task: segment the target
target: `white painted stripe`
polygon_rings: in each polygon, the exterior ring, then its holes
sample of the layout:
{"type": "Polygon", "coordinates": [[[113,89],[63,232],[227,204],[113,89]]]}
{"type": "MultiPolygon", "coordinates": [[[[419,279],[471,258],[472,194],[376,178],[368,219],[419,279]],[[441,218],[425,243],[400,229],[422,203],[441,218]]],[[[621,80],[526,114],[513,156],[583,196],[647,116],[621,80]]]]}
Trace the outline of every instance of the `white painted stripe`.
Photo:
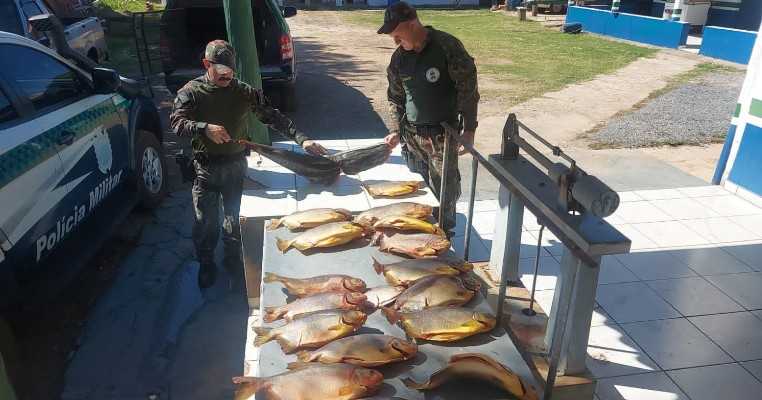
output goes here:
{"type": "Polygon", "coordinates": [[[33,120],[29,121],[11,128],[4,129],[2,134],[0,134],[0,155],[2,155],[14,148],[26,142],[39,135],[42,131],[38,123],[33,120]]]}

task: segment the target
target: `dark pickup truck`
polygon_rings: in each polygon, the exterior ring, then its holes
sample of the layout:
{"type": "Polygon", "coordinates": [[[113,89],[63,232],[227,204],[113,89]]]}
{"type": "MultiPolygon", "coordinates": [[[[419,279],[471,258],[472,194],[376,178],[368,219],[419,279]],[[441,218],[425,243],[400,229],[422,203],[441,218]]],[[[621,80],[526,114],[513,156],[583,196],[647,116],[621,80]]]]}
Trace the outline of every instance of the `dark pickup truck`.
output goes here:
{"type": "MultiPolygon", "coordinates": [[[[162,33],[159,43],[162,53],[162,66],[168,89],[174,93],[188,81],[203,74],[202,58],[205,47],[208,42],[215,39],[228,39],[222,0],[169,0],[162,16],[162,33]]],[[[264,91],[281,109],[288,110],[294,109],[297,72],[294,46],[286,18],[296,15],[296,8],[289,7],[280,8],[274,0],[251,0],[253,16],[253,22],[264,91]]]]}

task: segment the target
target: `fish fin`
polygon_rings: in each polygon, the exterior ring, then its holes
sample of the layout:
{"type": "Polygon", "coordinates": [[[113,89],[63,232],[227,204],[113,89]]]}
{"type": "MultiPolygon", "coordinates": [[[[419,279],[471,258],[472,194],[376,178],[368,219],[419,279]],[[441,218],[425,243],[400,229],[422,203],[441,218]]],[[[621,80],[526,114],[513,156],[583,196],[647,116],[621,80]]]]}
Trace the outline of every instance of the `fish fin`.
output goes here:
{"type": "Polygon", "coordinates": [[[428,388],[428,384],[421,384],[416,382],[410,378],[406,377],[401,379],[403,383],[407,388],[417,390],[426,389],[428,388]]]}
{"type": "Polygon", "coordinates": [[[272,322],[278,319],[282,316],[284,312],[281,307],[266,307],[264,308],[265,314],[262,318],[264,322],[272,322]]]}
{"type": "Polygon", "coordinates": [[[291,370],[296,369],[301,367],[306,366],[310,364],[309,362],[297,361],[295,362],[291,362],[287,364],[287,369],[291,370]]]}
{"type": "Polygon", "coordinates": [[[280,251],[284,253],[291,247],[292,243],[291,241],[288,241],[280,238],[276,238],[276,243],[277,247],[280,251]]]}
{"type": "Polygon", "coordinates": [[[256,336],[254,340],[254,346],[260,346],[270,341],[272,338],[271,334],[272,328],[266,327],[260,327],[256,326],[251,329],[255,330],[256,336]]]}
{"type": "MultiPolygon", "coordinates": [[[[340,388],[338,394],[342,397],[352,395],[361,395],[365,393],[367,389],[362,386],[352,385],[348,385],[340,388]]],[[[352,396],[348,398],[356,398],[356,396],[352,396]]]]}
{"type": "Polygon", "coordinates": [[[265,383],[265,379],[256,377],[237,376],[232,378],[233,383],[237,384],[239,386],[236,390],[234,400],[244,400],[248,399],[259,391],[266,387],[265,383]]]}
{"type": "Polygon", "coordinates": [[[277,228],[281,225],[282,221],[280,218],[273,218],[275,219],[271,219],[271,221],[267,228],[268,231],[271,231],[277,228]]]}
{"type": "Polygon", "coordinates": [[[373,267],[376,273],[380,275],[381,274],[383,273],[383,265],[379,263],[376,259],[372,257],[373,261],[373,267]]]}
{"type": "Polygon", "coordinates": [[[265,272],[265,276],[263,278],[263,282],[266,283],[272,283],[280,281],[282,278],[279,276],[271,272],[265,272]]]}
{"type": "Polygon", "coordinates": [[[292,352],[298,348],[298,345],[294,345],[286,340],[280,337],[276,337],[275,339],[279,344],[281,348],[284,353],[288,354],[292,352]]]}
{"type": "Polygon", "coordinates": [[[391,307],[379,307],[382,309],[386,316],[387,320],[390,324],[395,324],[399,321],[399,317],[395,308],[391,307]]]}
{"type": "Polygon", "coordinates": [[[375,231],[371,237],[370,242],[371,247],[372,246],[377,246],[380,244],[382,239],[384,235],[382,231],[375,231]]]}
{"type": "Polygon", "coordinates": [[[433,226],[434,228],[434,234],[444,237],[446,237],[446,235],[443,229],[442,229],[438,226],[433,226]]]}
{"type": "Polygon", "coordinates": [[[312,356],[312,351],[303,350],[295,353],[296,356],[299,362],[306,363],[310,361],[310,357],[312,356]]]}

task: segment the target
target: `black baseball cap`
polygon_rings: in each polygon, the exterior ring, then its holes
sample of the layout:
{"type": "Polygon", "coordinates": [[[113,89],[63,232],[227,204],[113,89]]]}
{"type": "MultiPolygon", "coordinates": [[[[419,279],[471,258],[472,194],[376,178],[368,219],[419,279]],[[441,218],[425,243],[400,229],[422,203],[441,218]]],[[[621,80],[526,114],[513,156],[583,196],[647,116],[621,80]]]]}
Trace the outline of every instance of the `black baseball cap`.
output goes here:
{"type": "Polygon", "coordinates": [[[407,21],[417,19],[417,13],[415,9],[407,3],[402,0],[386,9],[384,16],[384,22],[381,28],[376,32],[379,34],[388,34],[394,31],[400,23],[407,21]]]}

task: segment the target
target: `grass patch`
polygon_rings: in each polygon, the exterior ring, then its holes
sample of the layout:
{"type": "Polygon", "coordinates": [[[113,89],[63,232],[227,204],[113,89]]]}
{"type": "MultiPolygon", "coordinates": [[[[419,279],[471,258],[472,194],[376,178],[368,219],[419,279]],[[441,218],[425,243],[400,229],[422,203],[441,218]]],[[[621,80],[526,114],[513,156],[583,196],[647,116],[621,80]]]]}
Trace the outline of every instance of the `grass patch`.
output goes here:
{"type": "Polygon", "coordinates": [[[110,61],[102,63],[104,67],[111,68],[117,71],[120,75],[128,77],[140,75],[140,67],[137,56],[134,38],[130,37],[113,35],[106,35],[106,39],[110,57],[110,61]]]}
{"type": "MultiPolygon", "coordinates": [[[[146,6],[146,0],[99,0],[99,6],[102,10],[97,11],[102,12],[104,19],[114,14],[118,15],[125,16],[135,12],[142,12],[147,11],[146,6]]],[[[158,0],[153,0],[150,2],[154,3],[154,11],[162,10],[161,2],[158,0]]]]}
{"type": "MultiPolygon", "coordinates": [[[[476,61],[480,76],[498,84],[504,90],[498,91],[485,91],[490,97],[495,95],[506,100],[506,106],[514,105],[551,91],[558,90],[570,84],[589,80],[598,75],[612,72],[639,58],[653,55],[658,50],[605,39],[590,35],[565,34],[555,29],[550,29],[531,21],[519,21],[512,15],[484,10],[418,10],[419,17],[424,25],[429,25],[452,34],[459,38],[476,61]]],[[[382,24],[383,13],[368,11],[341,12],[341,18],[347,22],[375,29],[382,24]]]]}

